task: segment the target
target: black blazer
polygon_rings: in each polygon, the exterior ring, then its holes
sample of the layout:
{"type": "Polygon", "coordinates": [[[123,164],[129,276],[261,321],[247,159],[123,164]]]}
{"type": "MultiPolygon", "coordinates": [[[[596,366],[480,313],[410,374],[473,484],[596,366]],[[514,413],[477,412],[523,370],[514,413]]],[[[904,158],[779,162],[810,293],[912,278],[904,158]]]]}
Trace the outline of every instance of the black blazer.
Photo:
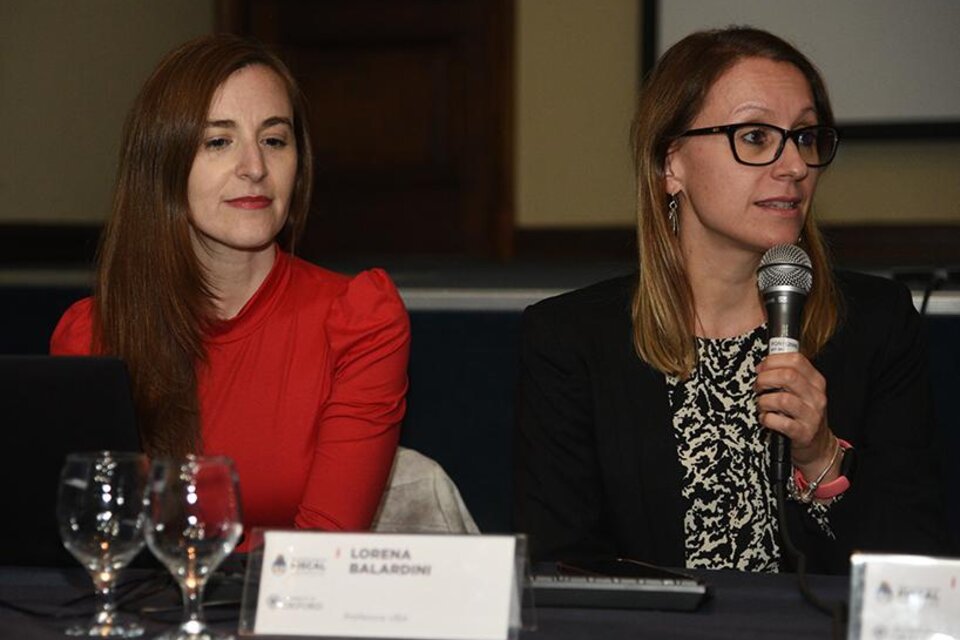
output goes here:
{"type": "MultiPolygon", "coordinates": [[[[669,566],[685,565],[683,518],[680,496],[682,472],[678,459],[664,375],[642,362],[633,349],[630,307],[636,274],[604,282],[535,304],[524,312],[517,438],[517,530],[528,532],[533,560],[589,555],[621,555],[669,566]]],[[[839,573],[848,571],[851,550],[945,553],[949,551],[934,452],[934,425],[920,320],[906,287],[885,279],[853,273],[836,274],[846,309],[840,329],[813,362],[828,383],[828,425],[856,448],[857,466],[850,490],[830,509],[830,521],[837,540],[829,540],[796,502],[788,502],[789,529],[797,546],[807,554],[809,571],[839,573]]]]}

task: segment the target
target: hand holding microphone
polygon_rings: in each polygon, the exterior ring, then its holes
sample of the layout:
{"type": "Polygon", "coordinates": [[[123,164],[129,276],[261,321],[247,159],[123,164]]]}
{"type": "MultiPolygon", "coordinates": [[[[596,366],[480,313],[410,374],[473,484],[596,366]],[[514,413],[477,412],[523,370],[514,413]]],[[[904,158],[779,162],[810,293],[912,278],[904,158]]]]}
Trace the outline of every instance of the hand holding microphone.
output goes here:
{"type": "MultiPolygon", "coordinates": [[[[769,339],[768,355],[757,368],[756,390],[760,424],[790,439],[792,463],[806,476],[819,470],[833,453],[834,438],[826,423],[826,380],[799,351],[802,309],[812,285],[812,271],[810,259],[802,249],[793,245],[778,245],[765,252],[758,269],[758,285],[766,308],[769,339]]],[[[781,482],[786,476],[786,460],[775,458],[774,477],[781,482]]]]}

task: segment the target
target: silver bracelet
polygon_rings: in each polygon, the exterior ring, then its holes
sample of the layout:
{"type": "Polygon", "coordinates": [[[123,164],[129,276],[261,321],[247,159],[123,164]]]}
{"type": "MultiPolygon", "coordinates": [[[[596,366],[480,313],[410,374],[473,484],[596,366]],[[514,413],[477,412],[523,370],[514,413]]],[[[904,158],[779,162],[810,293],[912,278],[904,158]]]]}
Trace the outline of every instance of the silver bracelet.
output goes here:
{"type": "Polygon", "coordinates": [[[807,487],[799,496],[800,502],[808,503],[812,501],[815,492],[829,471],[842,456],[844,451],[838,438],[834,436],[836,448],[830,461],[819,474],[815,480],[809,483],[807,487]]]}

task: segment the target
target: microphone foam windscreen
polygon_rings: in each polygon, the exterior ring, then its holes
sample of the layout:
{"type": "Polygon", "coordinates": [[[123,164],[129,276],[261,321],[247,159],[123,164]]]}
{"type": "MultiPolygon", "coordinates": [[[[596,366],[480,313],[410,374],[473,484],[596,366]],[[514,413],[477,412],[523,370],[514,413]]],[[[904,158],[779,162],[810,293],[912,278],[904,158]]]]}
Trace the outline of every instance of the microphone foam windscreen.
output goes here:
{"type": "Polygon", "coordinates": [[[758,268],[758,286],[761,292],[765,293],[769,290],[787,288],[806,294],[812,289],[812,264],[808,255],[800,248],[794,245],[783,244],[774,246],[765,252],[758,268]]]}

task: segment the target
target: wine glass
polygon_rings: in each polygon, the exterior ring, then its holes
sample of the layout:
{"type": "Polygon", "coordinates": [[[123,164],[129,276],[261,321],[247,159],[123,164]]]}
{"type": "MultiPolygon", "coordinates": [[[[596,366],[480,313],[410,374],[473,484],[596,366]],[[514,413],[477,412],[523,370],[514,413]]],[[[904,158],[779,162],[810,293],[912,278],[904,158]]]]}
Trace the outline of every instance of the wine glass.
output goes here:
{"type": "Polygon", "coordinates": [[[208,627],[204,621],[202,607],[203,589],[211,573],[234,548],[242,532],[236,472],[230,458],[219,456],[207,457],[191,455],[180,459],[154,459],[151,471],[145,533],[147,544],[156,557],[164,564],[180,584],[184,603],[184,618],[179,627],[159,636],[157,640],[204,640],[234,638],[231,634],[220,633],[208,627]]]}
{"type": "Polygon", "coordinates": [[[143,547],[143,504],[149,467],[147,457],[137,453],[102,451],[68,454],[62,468],[58,493],[57,514],[61,538],[65,547],[89,572],[94,583],[97,596],[97,612],[90,622],[69,627],[65,634],[74,636],[135,637],[144,634],[144,627],[133,618],[117,611],[113,599],[113,588],[119,571],[131,561],[143,547]]]}

